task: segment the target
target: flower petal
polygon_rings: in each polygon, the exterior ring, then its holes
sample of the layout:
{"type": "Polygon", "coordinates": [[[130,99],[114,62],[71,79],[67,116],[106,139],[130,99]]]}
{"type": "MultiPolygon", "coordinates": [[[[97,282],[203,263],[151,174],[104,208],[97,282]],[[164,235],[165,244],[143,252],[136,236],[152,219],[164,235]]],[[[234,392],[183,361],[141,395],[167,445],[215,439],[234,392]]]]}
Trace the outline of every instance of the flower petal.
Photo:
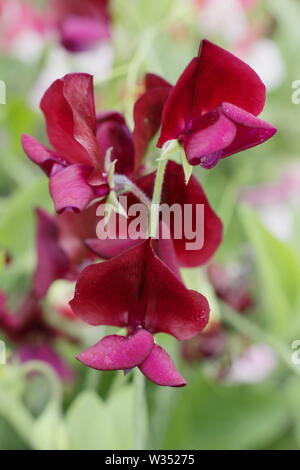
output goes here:
{"type": "Polygon", "coordinates": [[[204,328],[208,321],[209,309],[207,299],[197,292],[188,290],[177,278],[171,270],[154,254],[150,239],[114,258],[105,262],[89,266],[82,271],[77,282],[74,299],[69,303],[75,314],[88,323],[94,325],[108,325],[124,327],[135,327],[140,325],[152,333],[163,332],[170,334],[181,340],[188,339],[204,328]]]}
{"type": "MultiPolygon", "coordinates": [[[[222,239],[222,223],[211,207],[203,189],[197,179],[193,175],[190,179],[188,185],[186,185],[182,167],[174,162],[170,161],[167,166],[164,181],[162,195],[162,203],[167,204],[170,209],[175,203],[183,216],[184,217],[175,224],[171,217],[170,228],[178,263],[182,267],[195,267],[206,263],[216,251],[222,239]],[[185,230],[185,226],[192,230],[185,230]],[[189,206],[191,211],[186,210],[189,206]]],[[[143,177],[136,181],[136,184],[145,192],[147,196],[151,197],[153,191],[155,172],[143,177]]],[[[164,218],[164,222],[168,224],[168,221],[164,218]]]]}
{"type": "Polygon", "coordinates": [[[49,176],[54,165],[58,164],[61,165],[65,165],[61,158],[37,140],[34,138],[26,134],[22,134],[22,144],[24,151],[31,160],[36,164],[40,166],[45,173],[49,176]]]}
{"type": "Polygon", "coordinates": [[[68,15],[61,25],[60,29],[62,45],[68,50],[72,52],[79,52],[87,50],[94,46],[98,42],[105,38],[109,37],[109,30],[106,24],[92,18],[86,18],[74,15],[68,15]]]}
{"type": "Polygon", "coordinates": [[[105,156],[108,149],[112,147],[111,161],[117,159],[116,168],[116,172],[122,174],[131,174],[134,167],[134,147],[131,133],[123,117],[120,113],[108,111],[97,115],[97,140],[103,164],[104,162],[105,156]]]}
{"type": "Polygon", "coordinates": [[[222,158],[226,157],[238,152],[242,151],[260,144],[271,138],[276,133],[277,129],[272,125],[235,106],[230,103],[223,103],[222,108],[223,113],[235,124],[237,130],[235,138],[230,145],[225,148],[222,155],[222,158]]]}
{"type": "Polygon", "coordinates": [[[141,243],[141,239],[129,239],[131,238],[123,239],[110,239],[102,240],[96,238],[90,239],[85,240],[85,245],[94,253],[102,259],[106,260],[118,255],[140,243],[141,243]]]}
{"type": "Polygon", "coordinates": [[[65,382],[72,382],[75,378],[74,372],[63,358],[58,355],[51,345],[47,344],[25,344],[16,350],[15,355],[21,363],[25,363],[29,361],[41,361],[51,366],[58,376],[65,382]]]}
{"type": "Polygon", "coordinates": [[[143,93],[136,102],[134,108],[134,129],[133,136],[135,147],[136,166],[138,166],[140,162],[145,155],[149,144],[151,140],[159,130],[161,123],[163,108],[171,89],[171,85],[167,86],[152,88],[143,93]]]}
{"type": "Polygon", "coordinates": [[[146,359],[139,367],[142,373],[150,380],[156,384],[162,386],[181,387],[186,385],[188,383],[186,381],[177,370],[174,363],[168,353],[164,349],[157,345],[155,345],[148,357],[146,359]]]}
{"type": "Polygon", "coordinates": [[[97,155],[97,144],[95,134],[95,108],[93,94],[93,88],[92,75],[75,73],[68,75],[61,79],[57,80],[48,88],[41,101],[41,108],[45,116],[48,136],[52,145],[59,155],[69,163],[83,163],[89,165],[96,165],[97,155]]]}
{"type": "MultiPolygon", "coordinates": [[[[201,185],[195,177],[191,177],[188,185],[186,185],[182,166],[170,161],[167,166],[163,185],[162,198],[162,204],[174,209],[175,214],[179,210],[179,218],[168,217],[169,211],[162,213],[164,232],[170,233],[170,238],[165,233],[164,238],[160,235],[159,244],[155,249],[161,259],[176,273],[177,265],[184,267],[193,267],[202,265],[210,259],[217,249],[222,239],[222,223],[211,207],[201,185]]],[[[131,239],[128,234],[119,231],[114,228],[118,229],[118,223],[110,225],[114,220],[111,216],[106,232],[112,235],[104,240],[88,240],[87,244],[92,251],[103,259],[108,259],[121,253],[131,247],[140,243],[142,239],[147,238],[146,231],[140,233],[140,237],[136,240],[131,239]]],[[[155,172],[134,180],[135,184],[150,198],[152,197],[155,177],[155,172]]],[[[132,205],[139,201],[129,192],[127,198],[128,213],[132,205]]],[[[124,227],[130,226],[133,221],[133,217],[129,217],[124,227]]],[[[120,222],[122,217],[115,215],[120,226],[124,226],[120,222]]]]}
{"type": "Polygon", "coordinates": [[[54,174],[50,178],[50,192],[57,212],[60,213],[67,208],[71,208],[73,210],[78,212],[82,211],[95,196],[94,190],[87,182],[91,169],[87,166],[77,164],[79,165],[71,165],[54,174]]]}
{"type": "Polygon", "coordinates": [[[168,88],[172,88],[172,86],[168,81],[156,74],[152,73],[147,73],[145,76],[145,87],[147,91],[153,88],[160,88],[164,87],[168,88]]]}
{"type": "Polygon", "coordinates": [[[77,355],[77,359],[88,367],[99,370],[123,370],[130,369],[142,363],[147,358],[154,346],[154,340],[152,335],[147,331],[141,328],[137,328],[133,334],[125,337],[118,335],[114,335],[106,336],[96,344],[81,353],[77,355]]]}
{"type": "Polygon", "coordinates": [[[232,121],[223,114],[223,113],[220,107],[202,116],[194,121],[190,134],[184,138],[183,143],[187,159],[191,165],[195,165],[199,164],[204,168],[212,168],[217,164],[222,155],[222,150],[230,144],[231,144],[235,137],[236,133],[236,127],[232,121]]]}
{"type": "Polygon", "coordinates": [[[201,43],[198,56],[191,61],[172,90],[166,103],[163,114],[161,135],[157,146],[161,147],[166,141],[177,138],[192,120],[219,107],[224,102],[229,102],[255,115],[259,115],[264,106],[266,93],[265,86],[252,68],[232,54],[204,39],[201,43]]]}
{"type": "Polygon", "coordinates": [[[37,217],[37,264],[33,279],[33,289],[37,297],[43,297],[54,280],[67,278],[66,277],[70,264],[67,256],[60,246],[58,240],[58,228],[54,217],[51,216],[41,209],[36,209],[37,217]]]}

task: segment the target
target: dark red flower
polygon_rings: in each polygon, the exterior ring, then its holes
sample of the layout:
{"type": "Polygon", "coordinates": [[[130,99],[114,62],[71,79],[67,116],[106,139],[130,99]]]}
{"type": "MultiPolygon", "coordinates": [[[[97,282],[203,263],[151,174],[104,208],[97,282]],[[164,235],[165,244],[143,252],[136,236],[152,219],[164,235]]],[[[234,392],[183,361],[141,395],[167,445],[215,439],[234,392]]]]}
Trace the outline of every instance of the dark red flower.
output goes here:
{"type": "Polygon", "coordinates": [[[88,239],[96,234],[96,211],[94,205],[78,214],[67,212],[53,216],[41,209],[37,209],[37,232],[36,241],[37,263],[33,278],[33,290],[38,297],[42,297],[46,295],[48,289],[55,280],[62,279],[73,281],[77,279],[79,273],[87,263],[95,257],[84,243],[85,239],[88,239]]]}
{"type": "MultiPolygon", "coordinates": [[[[206,263],[216,251],[222,239],[222,223],[211,207],[202,187],[196,178],[192,176],[188,184],[185,184],[184,174],[181,166],[174,162],[170,161],[167,166],[163,185],[161,203],[171,207],[175,204],[181,210],[182,218],[177,221],[173,216],[168,220],[162,216],[162,221],[169,227],[170,233],[170,237],[173,241],[174,245],[176,262],[180,267],[195,267],[206,263]],[[193,238],[188,238],[189,233],[185,234],[185,227],[189,226],[194,233],[193,238]],[[201,218],[196,212],[202,207],[203,211],[201,218]],[[197,238],[200,242],[198,247],[195,242],[197,238]],[[187,211],[188,204],[192,212],[187,211]],[[193,247],[189,247],[192,243],[193,247]]],[[[141,241],[139,239],[131,241],[128,234],[128,238],[115,240],[108,238],[104,240],[97,239],[85,241],[90,249],[103,259],[107,259],[118,254],[141,241]]],[[[155,179],[155,172],[134,180],[136,184],[151,200],[155,179]]],[[[131,194],[126,194],[127,198],[128,210],[133,204],[138,202],[136,198],[131,194]]],[[[130,226],[130,218],[127,225],[130,226]]]]}
{"type": "Polygon", "coordinates": [[[0,329],[4,331],[8,338],[15,343],[20,343],[24,341],[32,341],[37,338],[53,338],[61,335],[61,333],[47,324],[41,307],[40,300],[33,292],[30,292],[15,313],[11,313],[7,308],[7,297],[5,293],[1,291],[0,294],[1,299],[0,304],[0,329]]]}
{"type": "Polygon", "coordinates": [[[60,39],[63,46],[71,52],[79,52],[88,50],[95,47],[102,41],[110,38],[110,25],[109,0],[52,0],[52,10],[54,14],[54,20],[60,34],[60,39]]]}
{"type": "Polygon", "coordinates": [[[149,143],[159,130],[164,106],[167,99],[172,88],[172,85],[160,77],[154,74],[146,74],[145,79],[145,91],[137,100],[134,107],[134,121],[135,125],[133,133],[133,136],[135,148],[135,158],[136,168],[139,165],[147,150],[149,143]]]}
{"type": "Polygon", "coordinates": [[[25,363],[29,361],[41,361],[46,363],[51,366],[56,373],[61,379],[62,381],[67,383],[73,381],[75,377],[75,373],[65,361],[55,350],[51,344],[28,344],[24,345],[21,345],[16,351],[14,355],[21,363],[25,363]]]}
{"type": "Polygon", "coordinates": [[[271,125],[257,118],[263,109],[266,97],[265,86],[253,69],[232,54],[204,39],[201,43],[198,56],[191,61],[182,74],[169,96],[164,108],[161,132],[157,147],[162,147],[165,142],[176,138],[184,149],[188,160],[191,165],[199,165],[207,169],[215,166],[220,159],[262,143],[274,135],[276,129],[271,125]]]}
{"type": "Polygon", "coordinates": [[[109,261],[88,266],[80,275],[76,285],[75,296],[70,304],[75,314],[90,325],[109,325],[127,329],[129,334],[125,337],[117,335],[108,336],[92,347],[77,356],[85,365],[100,370],[130,369],[136,366],[151,380],[159,385],[182,386],[187,383],[177,371],[171,359],[165,351],[154,343],[153,334],[160,332],[168,333],[179,340],[191,338],[204,328],[208,321],[209,309],[208,302],[201,294],[187,289],[168,266],[157,255],[154,241],[149,239],[109,261]]]}
{"type": "Polygon", "coordinates": [[[207,271],[209,280],[213,286],[217,296],[230,306],[233,309],[242,313],[254,306],[254,300],[251,294],[245,274],[238,268],[231,269],[230,266],[223,267],[214,263],[208,266],[207,271]]]}
{"type": "Polygon", "coordinates": [[[32,291],[28,294],[17,311],[13,313],[7,308],[7,297],[5,293],[0,290],[0,329],[6,336],[11,341],[17,346],[13,356],[22,362],[26,362],[30,360],[40,360],[49,364],[56,372],[63,381],[68,381],[74,378],[73,372],[68,365],[55,351],[53,347],[53,342],[56,338],[63,337],[73,342],[74,338],[69,337],[58,330],[50,326],[45,319],[40,300],[32,291]]]}
{"type": "Polygon", "coordinates": [[[186,341],[182,344],[182,355],[185,360],[190,363],[197,362],[204,359],[214,359],[220,356],[224,351],[226,344],[226,334],[222,329],[219,323],[214,323],[208,326],[204,331],[200,333],[190,340],[186,341]]]}
{"type": "MultiPolygon", "coordinates": [[[[162,108],[162,98],[161,87],[156,87],[149,98],[141,96],[135,108],[135,129],[142,127],[145,131],[137,139],[137,129],[133,137],[129,130],[122,115],[117,112],[106,112],[96,115],[95,108],[92,76],[85,74],[70,74],[61,79],[55,81],[46,92],[41,102],[41,108],[45,116],[48,136],[54,150],[49,149],[32,137],[25,134],[22,138],[23,148],[29,158],[43,169],[50,179],[50,192],[58,214],[68,208],[78,212],[88,207],[94,199],[107,195],[109,191],[105,161],[106,152],[111,148],[112,152],[111,158],[117,160],[115,172],[131,176],[135,167],[138,167],[142,157],[142,151],[146,151],[149,141],[160,127],[162,108]],[[149,124],[149,130],[145,132],[146,120],[149,124]],[[138,148],[137,154],[134,148],[138,148]]],[[[166,93],[162,93],[166,99],[166,93]]]]}

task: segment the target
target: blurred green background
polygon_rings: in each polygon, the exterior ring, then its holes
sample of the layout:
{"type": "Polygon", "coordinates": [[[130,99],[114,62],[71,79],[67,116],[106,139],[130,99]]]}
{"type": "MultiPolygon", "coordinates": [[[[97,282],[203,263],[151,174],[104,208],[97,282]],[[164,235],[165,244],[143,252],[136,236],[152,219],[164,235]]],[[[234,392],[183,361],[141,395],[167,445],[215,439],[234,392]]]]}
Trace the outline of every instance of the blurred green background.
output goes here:
{"type": "MultiPolygon", "coordinates": [[[[210,360],[201,359],[190,364],[182,359],[177,342],[162,335],[161,341],[177,360],[178,367],[190,384],[184,389],[165,389],[147,383],[147,398],[149,407],[147,449],[300,449],[300,366],[293,361],[292,341],[300,339],[300,204],[299,124],[300,106],[292,102],[293,82],[300,79],[299,43],[300,0],[258,0],[254,2],[239,0],[150,0],[111,0],[112,22],[112,42],[98,51],[97,60],[71,56],[53,39],[44,40],[38,53],[30,51],[30,42],[20,42],[12,48],[0,48],[0,79],[6,84],[6,104],[0,104],[0,286],[17,303],[30,284],[35,261],[35,207],[40,206],[53,213],[47,178],[25,157],[20,144],[20,136],[24,131],[47,143],[43,118],[36,103],[52,80],[72,71],[94,71],[98,109],[117,109],[125,113],[128,122],[132,125],[132,107],[137,94],[137,83],[147,71],[157,73],[173,83],[196,52],[200,40],[205,37],[236,54],[255,68],[267,84],[267,104],[261,117],[278,127],[278,133],[266,144],[224,160],[213,171],[195,170],[214,208],[224,223],[224,239],[214,261],[226,266],[233,263],[247,267],[248,285],[256,305],[246,314],[239,314],[216,297],[205,275],[205,268],[184,273],[188,285],[206,294],[211,302],[214,317],[222,324],[228,341],[224,355],[210,360]],[[245,378],[221,375],[224,367],[231,369],[251,344],[268,345],[274,355],[276,365],[264,374],[264,356],[251,364],[242,364],[245,378]],[[253,205],[242,195],[256,187],[276,188],[274,201],[253,205]],[[12,262],[5,264],[6,253],[12,262]],[[247,381],[247,366],[251,368],[247,381]]],[[[76,381],[64,387],[47,364],[39,375],[27,379],[22,365],[15,362],[0,366],[0,449],[90,449],[133,449],[136,445],[138,407],[131,379],[116,373],[99,374],[86,369],[74,359],[79,347],[60,340],[55,347],[76,372],[76,381]]],[[[79,334],[83,342],[98,335],[83,325],[79,334]]],[[[54,296],[64,292],[65,286],[59,283],[54,296]]],[[[14,344],[7,343],[7,355],[14,351],[14,344]]],[[[36,7],[43,10],[42,1],[36,7]]]]}

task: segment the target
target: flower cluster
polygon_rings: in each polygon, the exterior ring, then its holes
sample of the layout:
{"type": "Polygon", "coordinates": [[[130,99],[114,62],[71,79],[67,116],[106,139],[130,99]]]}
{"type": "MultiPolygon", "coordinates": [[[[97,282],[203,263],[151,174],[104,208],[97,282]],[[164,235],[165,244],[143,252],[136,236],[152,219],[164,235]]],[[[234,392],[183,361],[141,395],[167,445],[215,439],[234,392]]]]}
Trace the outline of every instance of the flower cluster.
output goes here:
{"type": "MultiPolygon", "coordinates": [[[[70,304],[74,314],[88,324],[114,326],[124,331],[106,337],[77,356],[82,363],[97,370],[130,370],[136,367],[155,384],[169,386],[184,386],[186,382],[165,350],[155,342],[154,335],[160,332],[168,334],[181,341],[193,338],[207,326],[209,318],[208,300],[200,293],[186,288],[180,276],[180,268],[200,266],[208,262],[216,251],[222,239],[222,223],[211,207],[203,188],[195,176],[187,179],[181,163],[165,159],[172,156],[170,141],[177,141],[173,148],[180,151],[184,165],[198,165],[209,170],[221,159],[259,144],[270,138],[276,132],[275,127],[257,118],[265,105],[265,87],[255,72],[247,65],[225,50],[205,40],[201,44],[198,55],[186,68],[175,86],[153,74],[145,75],[144,90],[134,105],[134,130],[130,130],[122,114],[115,111],[96,112],[92,76],[85,74],[71,74],[55,81],[46,92],[41,102],[51,149],[26,134],[22,139],[23,147],[29,158],[43,170],[49,178],[50,192],[57,214],[54,218],[39,210],[39,229],[42,234],[38,248],[43,262],[34,275],[39,294],[45,294],[50,283],[56,278],[77,279],[75,294],[70,304]],[[154,230],[133,239],[130,235],[101,239],[96,236],[96,209],[113,204],[114,212],[100,216],[108,227],[112,216],[117,217],[119,226],[129,216],[129,209],[138,201],[146,205],[151,220],[153,216],[153,206],[157,203],[182,208],[188,204],[193,215],[200,204],[204,214],[202,227],[196,226],[195,231],[204,230],[203,244],[192,251],[188,249],[186,236],[176,237],[176,221],[171,219],[167,225],[163,219],[155,218],[154,230]],[[158,168],[153,170],[154,161],[145,160],[151,142],[160,129],[157,146],[163,148],[158,168]],[[127,213],[121,203],[121,195],[127,196],[127,213]],[[161,236],[163,231],[167,231],[168,237],[161,236]],[[99,259],[106,261],[93,263],[99,259]]],[[[72,49],[79,47],[72,39],[72,31],[77,29],[74,17],[63,27],[64,41],[72,49]]],[[[97,30],[91,26],[86,28],[92,36],[97,30]]]]}

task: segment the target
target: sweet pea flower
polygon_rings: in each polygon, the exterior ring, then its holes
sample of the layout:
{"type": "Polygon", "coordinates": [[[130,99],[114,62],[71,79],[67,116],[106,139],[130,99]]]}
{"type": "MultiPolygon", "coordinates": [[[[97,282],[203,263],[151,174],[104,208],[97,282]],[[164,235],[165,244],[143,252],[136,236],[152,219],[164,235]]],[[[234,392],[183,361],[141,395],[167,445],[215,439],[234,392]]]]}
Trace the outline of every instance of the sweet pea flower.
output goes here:
{"type": "Polygon", "coordinates": [[[49,288],[56,279],[65,279],[71,281],[75,281],[79,273],[94,257],[92,253],[85,244],[85,240],[95,235],[96,227],[96,214],[94,205],[78,214],[67,212],[53,216],[41,209],[36,209],[37,219],[37,238],[36,242],[37,258],[37,263],[33,278],[33,290],[38,297],[45,296],[49,288]]]}
{"type": "Polygon", "coordinates": [[[74,378],[74,374],[72,370],[69,366],[56,352],[53,345],[53,341],[58,338],[63,337],[73,342],[74,339],[65,335],[58,330],[50,326],[46,321],[40,300],[32,291],[27,295],[19,308],[13,314],[7,307],[7,297],[5,293],[0,290],[0,329],[16,347],[13,357],[23,363],[32,360],[39,360],[48,363],[63,381],[68,382],[74,378]]]}
{"type": "Polygon", "coordinates": [[[49,87],[41,101],[41,108],[45,117],[49,141],[53,145],[54,151],[48,148],[34,138],[26,134],[22,136],[23,149],[30,159],[39,166],[49,177],[50,192],[57,212],[60,213],[67,209],[79,212],[87,208],[95,199],[106,196],[109,192],[108,175],[105,158],[108,150],[112,149],[111,158],[117,160],[115,172],[131,176],[135,169],[139,167],[142,158],[147,149],[150,140],[159,129],[163,105],[170,87],[164,86],[168,91],[161,91],[162,86],[154,86],[150,78],[145,92],[138,100],[134,111],[135,115],[135,128],[134,135],[130,132],[122,115],[117,112],[106,111],[96,115],[94,97],[92,76],[87,74],[74,73],[57,80],[49,87]],[[137,129],[141,129],[142,135],[138,133],[137,129]]]}
{"type": "Polygon", "coordinates": [[[249,284],[248,274],[242,266],[236,263],[231,265],[223,266],[216,263],[210,263],[207,269],[208,278],[212,285],[218,298],[220,299],[236,311],[242,313],[246,312],[254,306],[254,299],[252,295],[248,284],[249,284]]]}
{"type": "MultiPolygon", "coordinates": [[[[178,221],[172,217],[168,220],[162,216],[162,221],[165,225],[174,246],[175,263],[181,267],[194,267],[205,264],[215,253],[222,239],[222,223],[211,207],[203,189],[196,177],[192,176],[186,186],[183,168],[173,161],[169,161],[166,168],[162,192],[161,205],[166,205],[170,208],[177,205],[183,217],[178,221]],[[184,227],[189,227],[194,229],[193,237],[185,232],[184,227]],[[197,220],[197,211],[200,206],[203,210],[203,217],[197,220]],[[195,245],[196,237],[200,236],[202,230],[203,242],[195,245]],[[191,213],[184,211],[188,205],[191,209],[191,213]],[[191,249],[189,243],[194,245],[191,249]],[[180,233],[180,238],[176,234],[180,233]]],[[[128,232],[118,237],[108,237],[104,239],[86,239],[85,244],[97,255],[103,259],[108,259],[121,253],[128,248],[140,243],[142,238],[147,238],[146,231],[141,231],[140,237],[132,240],[128,232]]],[[[133,180],[137,186],[150,200],[153,192],[156,171],[133,180]]],[[[128,210],[130,214],[130,207],[139,201],[133,194],[127,193],[127,202],[128,210]]],[[[130,226],[131,219],[129,216],[127,227],[130,226]]],[[[161,244],[162,232],[158,236],[161,244]]],[[[115,217],[124,217],[115,215],[115,217]]]]}
{"type": "MultiPolygon", "coordinates": [[[[108,261],[88,266],[82,271],[77,282],[74,299],[70,303],[74,313],[87,323],[93,325],[109,325],[127,329],[127,336],[115,335],[106,336],[96,344],[78,355],[77,359],[87,366],[99,370],[129,370],[137,366],[147,378],[159,385],[179,387],[186,385],[186,381],[179,373],[167,352],[154,342],[154,334],[160,332],[169,334],[180,340],[191,338],[204,328],[208,321],[209,307],[206,298],[199,293],[186,288],[165,261],[170,258],[169,253],[165,257],[155,240],[148,239],[108,261]]],[[[169,246],[169,251],[173,248],[169,246]]]]}
{"type": "Polygon", "coordinates": [[[54,18],[54,23],[59,33],[61,43],[69,52],[82,52],[94,48],[101,41],[110,39],[110,27],[109,0],[51,0],[51,8],[54,18]]]}
{"type": "Polygon", "coordinates": [[[46,38],[51,26],[47,16],[38,11],[31,2],[26,2],[18,0],[0,0],[0,49],[3,54],[8,52],[20,60],[26,62],[36,61],[40,55],[44,46],[46,38]]]}
{"type": "Polygon", "coordinates": [[[266,91],[264,85],[254,70],[232,54],[204,39],[200,44],[199,54],[188,65],[171,91],[164,107],[161,131],[157,147],[161,147],[168,141],[176,139],[184,149],[188,162],[192,165],[199,165],[204,168],[209,169],[214,167],[220,159],[262,143],[272,137],[277,132],[275,128],[257,117],[263,109],[266,97],[266,91]]]}
{"type": "Polygon", "coordinates": [[[226,346],[227,342],[227,338],[225,332],[221,326],[219,322],[214,322],[210,325],[202,332],[197,335],[193,338],[187,341],[183,342],[181,351],[184,359],[189,363],[198,362],[202,360],[211,360],[215,359],[219,357],[224,353],[226,346]]]}

